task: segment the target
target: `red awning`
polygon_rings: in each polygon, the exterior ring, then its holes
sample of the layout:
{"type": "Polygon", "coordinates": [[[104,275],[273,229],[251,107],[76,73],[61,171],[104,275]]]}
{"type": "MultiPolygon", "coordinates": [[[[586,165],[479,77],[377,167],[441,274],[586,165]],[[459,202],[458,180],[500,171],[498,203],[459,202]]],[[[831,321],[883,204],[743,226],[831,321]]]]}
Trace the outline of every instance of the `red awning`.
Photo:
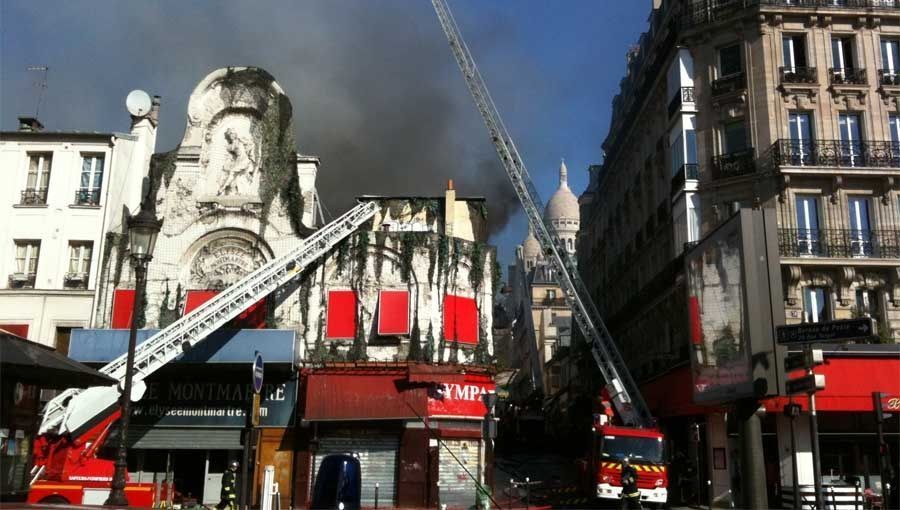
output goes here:
{"type": "Polygon", "coordinates": [[[326,325],[326,338],[331,339],[353,339],[356,335],[357,305],[357,297],[355,291],[349,290],[330,290],[328,294],[326,325]]]}
{"type": "Polygon", "coordinates": [[[391,335],[408,335],[410,331],[409,308],[409,292],[406,290],[381,290],[379,295],[378,327],[377,329],[378,335],[390,336],[391,335]]]}
{"type": "MultiPolygon", "coordinates": [[[[900,394],[900,357],[890,358],[873,358],[829,357],[826,353],[826,363],[815,368],[816,373],[825,375],[826,389],[816,393],[816,411],[855,412],[870,412],[874,410],[872,393],[878,391],[887,394],[900,394]]],[[[790,399],[786,397],[779,397],[764,401],[765,409],[770,412],[781,412],[790,399]]],[[[803,395],[797,395],[793,400],[805,410],[807,406],[807,398],[803,395]]],[[[789,378],[803,376],[803,370],[790,373],[789,378]]]]}
{"type": "Polygon", "coordinates": [[[451,341],[455,340],[464,344],[477,344],[478,340],[478,314],[477,305],[475,299],[460,296],[450,295],[446,295],[444,299],[444,327],[443,331],[444,337],[447,341],[451,341]]]}

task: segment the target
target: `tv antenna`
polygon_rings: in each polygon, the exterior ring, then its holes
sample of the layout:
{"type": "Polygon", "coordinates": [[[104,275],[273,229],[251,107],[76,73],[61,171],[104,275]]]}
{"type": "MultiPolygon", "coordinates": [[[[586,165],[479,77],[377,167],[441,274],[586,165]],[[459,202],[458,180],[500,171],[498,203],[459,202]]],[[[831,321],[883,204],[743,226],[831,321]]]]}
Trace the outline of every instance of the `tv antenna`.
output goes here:
{"type": "Polygon", "coordinates": [[[38,90],[35,112],[35,118],[39,118],[39,110],[43,99],[44,93],[48,86],[48,80],[49,66],[27,66],[26,71],[39,72],[43,73],[37,82],[36,80],[33,84],[38,90]]]}

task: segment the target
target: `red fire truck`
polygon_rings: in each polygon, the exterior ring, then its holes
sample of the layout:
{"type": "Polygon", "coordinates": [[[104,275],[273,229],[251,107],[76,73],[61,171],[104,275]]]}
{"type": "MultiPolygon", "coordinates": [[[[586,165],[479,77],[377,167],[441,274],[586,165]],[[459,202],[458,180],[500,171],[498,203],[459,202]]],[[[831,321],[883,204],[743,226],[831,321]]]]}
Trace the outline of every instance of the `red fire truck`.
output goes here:
{"type": "Polygon", "coordinates": [[[621,498],[621,481],[622,459],[628,457],[637,474],[637,484],[641,494],[641,502],[663,506],[667,500],[668,473],[664,461],[663,434],[654,428],[637,428],[595,423],[593,427],[592,443],[589,458],[586,463],[585,483],[588,494],[594,494],[599,499],[616,500],[621,498]]]}

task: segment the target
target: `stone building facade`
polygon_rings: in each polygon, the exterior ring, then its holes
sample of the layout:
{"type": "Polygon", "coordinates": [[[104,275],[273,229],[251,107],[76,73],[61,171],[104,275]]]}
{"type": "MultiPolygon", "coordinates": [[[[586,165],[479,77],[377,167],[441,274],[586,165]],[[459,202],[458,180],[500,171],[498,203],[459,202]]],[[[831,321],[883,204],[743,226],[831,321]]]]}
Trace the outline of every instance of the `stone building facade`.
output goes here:
{"type": "MultiPolygon", "coordinates": [[[[794,323],[871,316],[878,325],[877,342],[895,344],[900,340],[900,302],[897,298],[900,257],[899,125],[896,46],[900,36],[900,9],[892,2],[674,0],[653,2],[648,30],[628,53],[626,73],[614,105],[603,165],[593,167],[589,187],[581,197],[583,222],[578,239],[579,268],[626,359],[672,443],[683,445],[687,458],[673,459],[673,474],[693,458],[704,459],[694,471],[711,483],[707,499],[724,497],[729,487],[729,464],[712,461],[719,449],[732,457],[722,409],[694,405],[690,397],[689,342],[683,252],[743,206],[776,209],[782,275],[785,322],[794,323]],[[673,388],[685,387],[683,399],[673,388]]],[[[860,471],[869,448],[823,443],[829,457],[826,466],[850,475],[860,471]]],[[[780,487],[790,486],[790,453],[784,454],[785,424],[771,416],[765,426],[778,433],[766,447],[768,464],[780,465],[780,487]]],[[[806,458],[801,463],[801,484],[810,483],[806,458]]],[[[770,504],[775,504],[779,484],[770,483],[770,504]]],[[[842,427],[839,406],[835,407],[832,427],[842,427]]]]}

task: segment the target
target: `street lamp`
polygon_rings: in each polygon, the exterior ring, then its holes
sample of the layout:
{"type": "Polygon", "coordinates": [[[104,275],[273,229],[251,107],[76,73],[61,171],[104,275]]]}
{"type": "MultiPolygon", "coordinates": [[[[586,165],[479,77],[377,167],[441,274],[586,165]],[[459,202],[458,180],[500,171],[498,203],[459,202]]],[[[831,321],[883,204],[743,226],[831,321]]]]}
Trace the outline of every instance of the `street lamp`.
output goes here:
{"type": "Polygon", "coordinates": [[[130,408],[134,359],[136,346],[137,323],[138,315],[144,307],[143,296],[146,289],[146,274],[148,265],[151,259],[157,236],[162,227],[162,220],[157,219],[154,213],[142,207],[139,213],[128,218],[127,225],[131,262],[135,275],[135,295],[130,330],[124,386],[120,396],[120,419],[119,441],[114,476],[112,481],[110,494],[104,504],[108,506],[129,506],[125,493],[127,462],[127,435],[130,418],[130,408]]]}

